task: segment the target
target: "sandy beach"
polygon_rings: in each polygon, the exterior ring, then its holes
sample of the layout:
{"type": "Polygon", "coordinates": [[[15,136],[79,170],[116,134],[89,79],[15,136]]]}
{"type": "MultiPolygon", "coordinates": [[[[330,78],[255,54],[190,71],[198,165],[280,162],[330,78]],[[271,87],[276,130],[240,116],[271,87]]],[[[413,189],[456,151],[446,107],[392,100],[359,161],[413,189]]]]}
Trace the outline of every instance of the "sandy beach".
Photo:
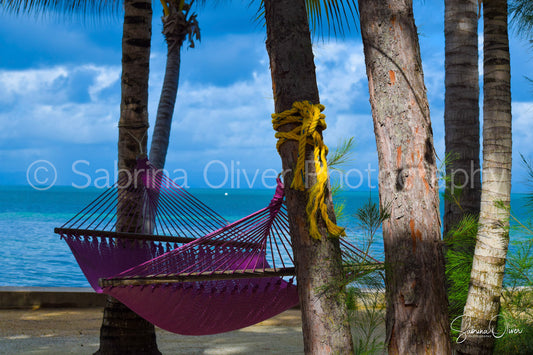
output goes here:
{"type": "MultiPolygon", "coordinates": [[[[94,308],[52,308],[0,310],[0,354],[92,354],[99,348],[99,329],[101,324],[103,311],[101,307],[94,308]]],[[[157,341],[160,351],[165,354],[303,354],[303,345],[301,329],[300,310],[291,309],[273,318],[250,327],[235,331],[217,335],[197,337],[177,335],[157,328],[157,341]]]]}

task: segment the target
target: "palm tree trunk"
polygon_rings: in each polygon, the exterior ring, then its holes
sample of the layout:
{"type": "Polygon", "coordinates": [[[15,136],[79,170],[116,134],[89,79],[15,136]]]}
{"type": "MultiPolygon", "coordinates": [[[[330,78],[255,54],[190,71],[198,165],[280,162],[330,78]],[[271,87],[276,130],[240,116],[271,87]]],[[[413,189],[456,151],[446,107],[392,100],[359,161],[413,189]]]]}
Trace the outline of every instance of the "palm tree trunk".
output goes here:
{"type": "MultiPolygon", "coordinates": [[[[445,139],[446,173],[447,177],[444,203],[443,234],[445,239],[450,238],[449,233],[456,224],[467,215],[479,216],[481,190],[479,150],[480,149],[478,44],[477,28],[478,24],[478,0],[445,0],[445,109],[444,113],[445,129],[445,139]]],[[[467,298],[459,299],[450,296],[450,319],[460,316],[467,298]]],[[[459,243],[449,239],[448,249],[468,256],[472,261],[474,250],[473,246],[467,248],[459,243]]],[[[448,290],[453,290],[454,279],[448,278],[447,283],[448,290]]]]}
{"type": "MultiPolygon", "coordinates": [[[[137,159],[142,153],[146,154],[146,134],[148,126],[148,84],[152,12],[150,0],[124,0],[124,7],[125,14],[124,19],[122,47],[123,55],[122,59],[121,112],[119,127],[118,158],[119,180],[128,175],[133,177],[137,159]]],[[[154,326],[140,317],[116,300],[109,296],[104,311],[104,317],[100,333],[100,348],[96,354],[160,354],[157,346],[154,326]]],[[[118,206],[118,217],[117,231],[128,231],[126,226],[121,224],[122,219],[128,219],[132,216],[121,216],[125,212],[118,206]]],[[[142,215],[140,207],[137,216],[142,224],[142,215]]],[[[132,201],[140,200],[139,196],[129,196],[132,201]]],[[[133,183],[129,178],[128,183],[133,183]]]]}
{"type": "Polygon", "coordinates": [[[479,91],[477,17],[478,0],[445,0],[445,133],[446,155],[451,160],[446,165],[446,173],[451,179],[447,187],[446,195],[457,199],[445,198],[444,227],[444,237],[446,238],[448,231],[467,214],[479,215],[481,190],[479,153],[480,145],[479,108],[479,91]]]}
{"type": "MultiPolygon", "coordinates": [[[[178,9],[176,3],[170,1],[168,5],[169,14],[162,17],[163,27],[163,31],[167,44],[167,59],[164,80],[157,113],[149,156],[152,164],[158,169],[164,169],[169,143],[172,120],[178,89],[181,58],[181,48],[188,33],[190,36],[189,31],[191,25],[187,20],[185,12],[178,9]]],[[[193,25],[198,25],[195,21],[193,25]]]]}
{"type": "Polygon", "coordinates": [[[490,335],[491,330],[496,328],[506,259],[509,239],[509,230],[512,153],[512,140],[509,44],[507,22],[507,0],[485,0],[483,4],[484,30],[484,97],[483,114],[484,118],[483,135],[483,162],[481,206],[477,239],[472,268],[470,286],[461,327],[462,331],[488,331],[490,336],[469,334],[458,347],[459,354],[492,354],[495,338],[490,335]]]}
{"type": "Polygon", "coordinates": [[[444,265],[440,229],[438,185],[436,175],[437,171],[429,109],[423,77],[417,30],[413,19],[412,0],[359,0],[360,19],[372,110],[379,162],[379,192],[381,209],[389,211],[390,217],[383,224],[383,233],[385,254],[387,303],[386,322],[388,348],[390,354],[450,354],[449,329],[444,278],[444,265]]]}
{"type": "MultiPolygon", "coordinates": [[[[319,240],[310,237],[308,228],[306,207],[308,198],[308,191],[299,191],[289,188],[293,179],[292,169],[296,166],[298,147],[297,142],[287,141],[280,148],[280,154],[285,175],[286,197],[292,241],[295,258],[299,294],[302,313],[304,348],[306,354],[328,354],[332,353],[345,354],[354,353],[346,309],[344,289],[334,289],[330,286],[333,281],[342,277],[339,241],[335,238],[328,238],[324,222],[319,219],[319,229],[323,238],[319,240]]],[[[276,114],[289,109],[295,101],[307,100],[313,103],[319,103],[319,99],[309,27],[304,0],[264,0],[267,31],[266,47],[269,55],[276,114]]],[[[316,182],[312,180],[314,172],[314,164],[307,164],[310,169],[306,175],[310,187],[316,182]]],[[[334,218],[330,191],[327,195],[329,215],[334,218]]],[[[311,148],[306,150],[306,161],[310,162],[314,160],[311,148]]],[[[281,129],[295,128],[287,125],[281,129]]]]}
{"type": "Polygon", "coordinates": [[[158,169],[164,169],[169,144],[172,119],[177,95],[179,79],[180,65],[180,58],[181,46],[176,46],[172,48],[169,45],[167,55],[167,60],[163,85],[156,118],[149,155],[151,164],[158,169]]]}
{"type": "Polygon", "coordinates": [[[105,304],[103,321],[100,332],[100,348],[95,354],[101,355],[144,354],[161,354],[157,348],[155,330],[153,325],[139,316],[117,300],[110,296],[108,296],[105,304]]]}

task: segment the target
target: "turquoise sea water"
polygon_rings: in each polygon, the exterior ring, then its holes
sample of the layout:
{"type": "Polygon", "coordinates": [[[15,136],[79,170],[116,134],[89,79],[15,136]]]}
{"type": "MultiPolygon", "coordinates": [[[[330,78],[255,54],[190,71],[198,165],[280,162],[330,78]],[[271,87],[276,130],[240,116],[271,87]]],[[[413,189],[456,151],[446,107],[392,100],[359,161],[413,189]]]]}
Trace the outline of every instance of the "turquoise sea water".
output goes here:
{"type": "MultiPolygon", "coordinates": [[[[93,189],[77,189],[70,187],[57,187],[44,191],[39,191],[23,186],[0,187],[0,286],[11,286],[82,287],[89,286],[65,242],[59,239],[58,235],[54,234],[53,229],[60,226],[100,194],[103,190],[93,189]]],[[[231,222],[266,206],[273,195],[273,191],[265,190],[237,190],[191,189],[190,192],[231,222]]],[[[361,233],[354,218],[350,216],[360,207],[367,202],[370,196],[369,192],[350,191],[340,193],[338,200],[344,200],[346,217],[341,224],[346,227],[351,242],[360,246],[361,233]]],[[[519,219],[527,220],[526,200],[524,195],[514,194],[512,200],[512,210],[519,219]]],[[[383,247],[380,235],[371,249],[373,255],[382,258],[383,247]]],[[[372,199],[377,203],[377,192],[372,192],[372,199]]],[[[520,237],[518,232],[512,232],[512,238],[520,237]]]]}

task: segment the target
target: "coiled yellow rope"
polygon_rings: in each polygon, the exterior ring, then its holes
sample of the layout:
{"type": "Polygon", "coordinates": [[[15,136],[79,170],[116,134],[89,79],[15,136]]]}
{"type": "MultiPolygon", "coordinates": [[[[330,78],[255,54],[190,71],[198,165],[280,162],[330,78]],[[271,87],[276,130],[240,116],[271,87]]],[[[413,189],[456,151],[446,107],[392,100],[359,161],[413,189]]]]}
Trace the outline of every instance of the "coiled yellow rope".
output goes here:
{"type": "Polygon", "coordinates": [[[292,123],[299,125],[289,132],[278,132],[274,135],[278,140],[276,148],[278,152],[282,144],[288,140],[295,140],[299,142],[298,151],[298,157],[291,188],[302,191],[304,191],[306,186],[305,181],[305,155],[306,145],[313,145],[314,162],[317,180],[316,184],[310,188],[309,197],[306,209],[308,216],[310,235],[316,239],[320,239],[321,235],[318,229],[317,218],[318,209],[326,225],[329,236],[337,237],[345,235],[344,228],[337,226],[329,217],[327,211],[327,205],[324,200],[328,178],[327,162],[326,158],[328,151],[328,147],[324,144],[321,133],[316,129],[325,130],[327,126],[325,120],[325,116],[322,112],[325,107],[320,104],[312,104],[307,101],[294,102],[292,108],[278,114],[272,114],[272,122],[274,130],[278,131],[281,126],[292,123]]]}

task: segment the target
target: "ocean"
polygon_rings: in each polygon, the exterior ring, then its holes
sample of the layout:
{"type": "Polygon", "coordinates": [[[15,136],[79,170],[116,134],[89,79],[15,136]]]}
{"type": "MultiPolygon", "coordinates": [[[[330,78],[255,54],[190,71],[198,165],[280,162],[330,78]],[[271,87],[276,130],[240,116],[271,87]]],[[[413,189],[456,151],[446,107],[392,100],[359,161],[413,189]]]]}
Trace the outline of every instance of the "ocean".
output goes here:
{"type": "MultiPolygon", "coordinates": [[[[53,232],[54,228],[62,225],[104,191],[95,188],[79,189],[58,186],[44,191],[35,190],[28,186],[2,186],[0,190],[0,259],[2,267],[0,273],[0,286],[82,287],[90,287],[66,244],[53,232]]],[[[229,221],[234,221],[266,206],[273,195],[273,190],[227,189],[189,189],[190,192],[229,221]]],[[[349,191],[342,191],[335,200],[344,202],[344,215],[339,224],[346,227],[349,240],[357,246],[361,246],[363,234],[356,221],[353,214],[371,198],[374,202],[378,202],[377,192],[349,191]]],[[[512,194],[512,211],[519,220],[527,222],[529,210],[526,206],[526,196],[522,194],[512,194]]],[[[383,245],[379,231],[370,253],[379,259],[383,258],[383,245]]],[[[511,229],[511,239],[523,238],[523,233],[511,229]]]]}

